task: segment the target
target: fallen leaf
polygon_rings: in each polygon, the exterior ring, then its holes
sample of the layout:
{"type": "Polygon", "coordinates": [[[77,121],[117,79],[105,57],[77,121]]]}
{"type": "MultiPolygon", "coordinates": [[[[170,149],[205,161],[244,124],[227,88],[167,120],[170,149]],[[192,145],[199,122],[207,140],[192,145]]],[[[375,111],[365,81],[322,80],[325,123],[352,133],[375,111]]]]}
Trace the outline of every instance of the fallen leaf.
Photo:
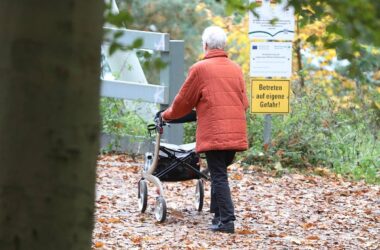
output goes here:
{"type": "Polygon", "coordinates": [[[142,237],[140,236],[133,236],[135,237],[131,237],[130,240],[135,244],[141,244],[142,240],[142,237]]]}
{"type": "Polygon", "coordinates": [[[315,226],[315,224],[313,223],[305,223],[305,225],[304,223],[302,227],[306,230],[310,229],[310,228],[315,226]]]}
{"type": "Polygon", "coordinates": [[[132,171],[133,173],[137,173],[140,172],[141,168],[140,166],[133,166],[129,168],[131,172],[132,171]]]}
{"type": "Polygon", "coordinates": [[[250,234],[256,234],[258,233],[257,230],[251,230],[247,228],[239,230],[235,231],[239,234],[245,235],[250,234]]]}
{"type": "Polygon", "coordinates": [[[120,218],[110,218],[109,220],[108,218],[108,223],[119,223],[121,221],[120,218]]]}
{"type": "Polygon", "coordinates": [[[367,209],[363,212],[368,215],[372,214],[372,210],[371,209],[367,209]]]}
{"type": "Polygon", "coordinates": [[[170,213],[170,215],[177,218],[178,219],[183,219],[184,218],[183,214],[179,211],[175,210],[172,210],[170,213]]]}
{"type": "Polygon", "coordinates": [[[104,218],[98,218],[97,221],[101,223],[107,222],[106,221],[106,219],[104,218]]]}
{"type": "Polygon", "coordinates": [[[270,233],[269,232],[268,237],[278,237],[278,235],[274,233],[270,233]]]}
{"type": "Polygon", "coordinates": [[[285,233],[283,232],[279,234],[279,237],[283,238],[289,236],[285,233]]]}
{"type": "Polygon", "coordinates": [[[308,240],[320,240],[320,237],[316,235],[310,235],[305,238],[308,240]]]}
{"type": "Polygon", "coordinates": [[[100,242],[95,242],[95,245],[94,243],[95,248],[99,248],[104,246],[104,243],[100,242]]]}
{"type": "Polygon", "coordinates": [[[239,173],[233,173],[230,178],[232,180],[242,180],[243,179],[243,175],[239,173]]]}

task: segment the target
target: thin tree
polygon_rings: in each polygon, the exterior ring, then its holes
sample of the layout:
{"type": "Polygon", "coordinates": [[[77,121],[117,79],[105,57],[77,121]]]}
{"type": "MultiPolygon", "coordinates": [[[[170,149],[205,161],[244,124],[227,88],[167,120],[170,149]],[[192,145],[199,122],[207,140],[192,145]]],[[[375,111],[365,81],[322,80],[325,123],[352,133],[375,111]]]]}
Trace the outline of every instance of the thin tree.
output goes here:
{"type": "Polygon", "coordinates": [[[96,158],[98,149],[99,115],[98,109],[100,78],[100,47],[102,39],[103,1],[94,0],[88,1],[74,0],[62,1],[40,0],[19,1],[11,0],[1,0],[0,5],[0,249],[90,249],[93,222],[96,158]]]}

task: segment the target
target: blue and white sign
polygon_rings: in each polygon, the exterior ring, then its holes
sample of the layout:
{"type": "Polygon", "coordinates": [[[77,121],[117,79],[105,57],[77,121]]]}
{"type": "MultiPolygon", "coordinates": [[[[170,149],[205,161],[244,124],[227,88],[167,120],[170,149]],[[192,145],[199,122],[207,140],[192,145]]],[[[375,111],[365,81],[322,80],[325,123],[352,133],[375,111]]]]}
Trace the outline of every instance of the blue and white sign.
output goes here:
{"type": "Polygon", "coordinates": [[[273,77],[290,78],[292,73],[292,42],[252,42],[250,45],[250,77],[261,77],[259,78],[273,77]]]}
{"type": "Polygon", "coordinates": [[[254,2],[258,3],[261,6],[255,8],[255,12],[260,16],[256,17],[250,10],[249,12],[249,39],[275,40],[286,40],[290,41],[294,39],[295,26],[294,9],[293,7],[287,6],[288,2],[284,0],[278,4],[271,4],[272,0],[250,0],[251,3],[254,2]]]}

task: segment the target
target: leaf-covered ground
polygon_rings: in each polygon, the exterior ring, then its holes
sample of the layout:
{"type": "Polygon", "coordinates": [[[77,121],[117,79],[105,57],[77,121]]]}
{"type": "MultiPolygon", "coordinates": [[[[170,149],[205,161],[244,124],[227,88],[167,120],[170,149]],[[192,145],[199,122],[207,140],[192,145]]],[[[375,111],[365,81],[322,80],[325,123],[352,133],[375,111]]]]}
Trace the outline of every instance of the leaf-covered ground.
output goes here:
{"type": "Polygon", "coordinates": [[[143,215],[139,212],[137,204],[137,183],[140,177],[141,162],[134,162],[125,155],[114,156],[103,156],[99,158],[97,172],[96,220],[93,236],[93,249],[380,249],[380,187],[367,185],[361,182],[353,183],[333,176],[325,177],[290,174],[277,178],[254,167],[245,172],[237,165],[230,166],[230,181],[237,218],[236,225],[236,233],[232,235],[207,231],[212,216],[208,213],[210,183],[205,183],[205,205],[203,211],[199,213],[195,211],[194,203],[195,181],[164,183],[165,197],[168,208],[167,221],[162,224],[156,223],[153,212],[157,190],[152,185],[148,185],[148,209],[143,215]]]}

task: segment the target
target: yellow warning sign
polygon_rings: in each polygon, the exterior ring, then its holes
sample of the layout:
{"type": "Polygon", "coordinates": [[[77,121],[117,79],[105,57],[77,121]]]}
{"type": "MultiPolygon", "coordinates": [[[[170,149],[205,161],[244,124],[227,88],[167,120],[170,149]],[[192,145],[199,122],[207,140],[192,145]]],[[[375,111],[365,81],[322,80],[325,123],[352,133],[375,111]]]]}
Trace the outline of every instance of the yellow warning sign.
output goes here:
{"type": "Polygon", "coordinates": [[[261,79],[263,80],[251,79],[251,113],[289,113],[289,106],[290,84],[290,80],[275,80],[261,79]]]}

